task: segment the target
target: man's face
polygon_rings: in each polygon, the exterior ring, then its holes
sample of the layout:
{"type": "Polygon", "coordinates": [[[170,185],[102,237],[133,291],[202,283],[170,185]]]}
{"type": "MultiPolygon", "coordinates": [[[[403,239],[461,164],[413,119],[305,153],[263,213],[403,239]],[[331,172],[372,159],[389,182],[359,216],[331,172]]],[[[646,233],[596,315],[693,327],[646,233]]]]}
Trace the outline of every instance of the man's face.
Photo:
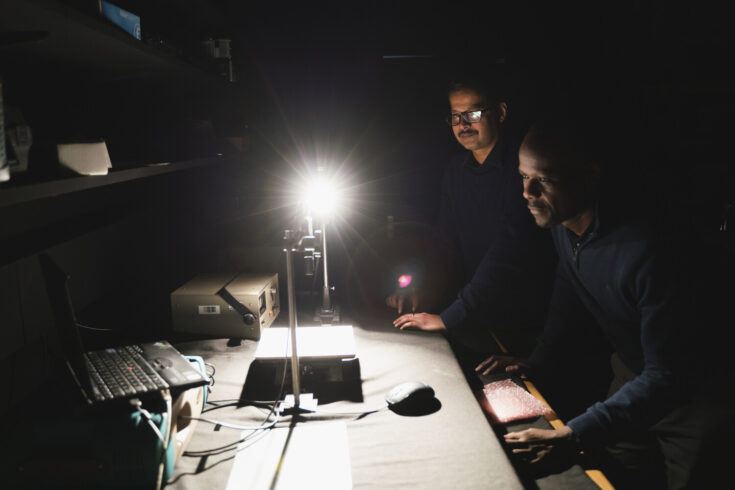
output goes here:
{"type": "MultiPolygon", "coordinates": [[[[498,136],[499,124],[504,117],[504,104],[501,104],[501,108],[484,112],[480,121],[475,123],[469,123],[460,118],[460,124],[451,127],[455,136],[460,144],[466,149],[472,151],[484,149],[496,143],[498,136]]],[[[474,91],[464,90],[450,93],[449,98],[451,114],[460,114],[467,111],[487,109],[482,96],[474,91]]]]}
{"type": "Polygon", "coordinates": [[[585,197],[584,178],[579,175],[573,175],[567,166],[561,165],[558,158],[540,154],[529,146],[525,140],[519,152],[519,171],[523,180],[523,196],[528,202],[529,209],[534,218],[537,225],[543,228],[548,228],[571,219],[575,217],[584,210],[586,202],[585,197]]]}

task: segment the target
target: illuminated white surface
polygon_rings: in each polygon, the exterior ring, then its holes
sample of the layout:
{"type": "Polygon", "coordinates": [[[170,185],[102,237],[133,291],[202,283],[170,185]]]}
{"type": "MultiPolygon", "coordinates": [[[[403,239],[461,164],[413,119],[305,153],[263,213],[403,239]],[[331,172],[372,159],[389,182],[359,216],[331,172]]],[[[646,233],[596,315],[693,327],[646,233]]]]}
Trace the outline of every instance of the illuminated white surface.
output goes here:
{"type": "MultiPolygon", "coordinates": [[[[296,327],[297,354],[299,358],[350,358],[356,356],[353,332],[352,325],[330,326],[296,327]]],[[[255,359],[280,359],[291,356],[291,348],[288,328],[272,327],[263,330],[255,354],[255,359]]]]}
{"type": "MultiPolygon", "coordinates": [[[[242,444],[236,456],[226,490],[257,489],[291,490],[296,489],[343,490],[352,488],[352,478],[346,424],[342,422],[300,424],[290,429],[286,427],[282,428],[272,429],[256,442],[248,441],[242,444]]],[[[244,432],[243,437],[250,433],[244,432]]]]}

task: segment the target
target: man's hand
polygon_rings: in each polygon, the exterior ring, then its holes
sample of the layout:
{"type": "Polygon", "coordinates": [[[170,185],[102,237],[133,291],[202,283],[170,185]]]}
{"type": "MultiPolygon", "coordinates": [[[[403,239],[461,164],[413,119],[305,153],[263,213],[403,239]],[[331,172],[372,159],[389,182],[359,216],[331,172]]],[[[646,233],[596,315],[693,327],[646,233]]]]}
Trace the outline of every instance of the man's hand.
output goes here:
{"type": "Polygon", "coordinates": [[[558,429],[549,430],[545,429],[530,428],[519,432],[513,432],[505,434],[504,438],[507,443],[519,446],[512,449],[512,453],[516,454],[526,459],[531,463],[537,463],[553,452],[557,453],[561,451],[576,452],[577,448],[574,439],[572,430],[565,426],[558,429]]]}
{"type": "Polygon", "coordinates": [[[508,355],[500,355],[496,354],[491,356],[479,364],[475,369],[476,372],[481,372],[484,376],[496,370],[504,369],[504,371],[509,373],[526,372],[530,371],[530,365],[527,360],[508,355]]]}
{"type": "Polygon", "coordinates": [[[399,315],[403,313],[404,309],[404,305],[410,307],[410,311],[414,313],[418,307],[418,296],[417,292],[414,291],[410,292],[399,292],[389,296],[386,299],[386,305],[397,310],[399,315]]]}
{"type": "Polygon", "coordinates": [[[394,326],[402,329],[413,328],[425,331],[443,331],[447,329],[440,316],[426,313],[410,313],[401,316],[394,321],[394,326]]]}

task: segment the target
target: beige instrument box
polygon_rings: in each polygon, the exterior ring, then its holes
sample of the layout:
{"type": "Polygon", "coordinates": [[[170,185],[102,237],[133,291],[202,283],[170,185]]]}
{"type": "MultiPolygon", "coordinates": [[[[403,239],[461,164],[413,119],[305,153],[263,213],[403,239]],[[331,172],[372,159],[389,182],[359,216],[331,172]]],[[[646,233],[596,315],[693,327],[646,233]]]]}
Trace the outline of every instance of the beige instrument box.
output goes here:
{"type": "Polygon", "coordinates": [[[280,311],[280,304],[278,286],[278,275],[242,273],[237,275],[230,273],[211,273],[199,275],[171,293],[172,322],[174,331],[200,334],[212,337],[221,337],[260,340],[262,329],[270,327],[280,311]]]}

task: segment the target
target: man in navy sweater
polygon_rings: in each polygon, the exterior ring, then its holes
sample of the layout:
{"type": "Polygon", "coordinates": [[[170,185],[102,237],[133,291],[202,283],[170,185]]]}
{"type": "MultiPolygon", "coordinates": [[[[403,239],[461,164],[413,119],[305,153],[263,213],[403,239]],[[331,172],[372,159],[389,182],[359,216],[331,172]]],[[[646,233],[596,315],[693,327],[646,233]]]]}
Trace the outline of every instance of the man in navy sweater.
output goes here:
{"type": "Polygon", "coordinates": [[[517,171],[517,147],[500,132],[507,113],[507,104],[493,97],[492,91],[481,81],[453,82],[449,91],[450,114],[447,119],[457,140],[469,153],[451,162],[444,175],[438,228],[451,249],[455,250],[459,259],[459,279],[464,284],[455,301],[439,314],[415,313],[419,297],[414,293],[410,295],[398,293],[387,298],[387,305],[397,308],[400,316],[407,301],[411,312],[398,317],[393,323],[397,328],[456,332],[459,327],[467,325],[489,324],[493,330],[517,331],[524,328],[539,327],[545,314],[553,268],[553,253],[548,233],[537,229],[528,213],[520,192],[521,181],[517,171]],[[532,293],[533,303],[526,301],[523,309],[518,308],[521,291],[525,294],[532,293]],[[530,275],[536,280],[527,281],[530,275]]]}
{"type": "Polygon", "coordinates": [[[663,248],[649,228],[624,216],[607,195],[599,191],[600,170],[594,146],[569,124],[558,121],[534,126],[524,140],[519,153],[519,172],[523,180],[523,195],[536,222],[541,228],[551,228],[559,259],[555,284],[544,333],[529,360],[494,354],[475,369],[486,374],[495,370],[541,372],[578,333],[579,323],[571,320],[581,309],[591,312],[614,351],[611,360],[614,377],[606,400],[593,404],[583,413],[568,421],[567,426],[553,430],[530,429],[505,435],[506,442],[520,445],[513,452],[528,453],[537,462],[550,452],[575,440],[590,449],[607,447],[603,454],[609,458],[608,476],[624,488],[705,488],[717,481],[712,468],[703,469],[711,460],[715,432],[724,430],[725,406],[701,395],[702,373],[694,336],[697,322],[693,315],[692,292],[688,290],[689,277],[684,266],[674,260],[673,243],[663,248]]]}

